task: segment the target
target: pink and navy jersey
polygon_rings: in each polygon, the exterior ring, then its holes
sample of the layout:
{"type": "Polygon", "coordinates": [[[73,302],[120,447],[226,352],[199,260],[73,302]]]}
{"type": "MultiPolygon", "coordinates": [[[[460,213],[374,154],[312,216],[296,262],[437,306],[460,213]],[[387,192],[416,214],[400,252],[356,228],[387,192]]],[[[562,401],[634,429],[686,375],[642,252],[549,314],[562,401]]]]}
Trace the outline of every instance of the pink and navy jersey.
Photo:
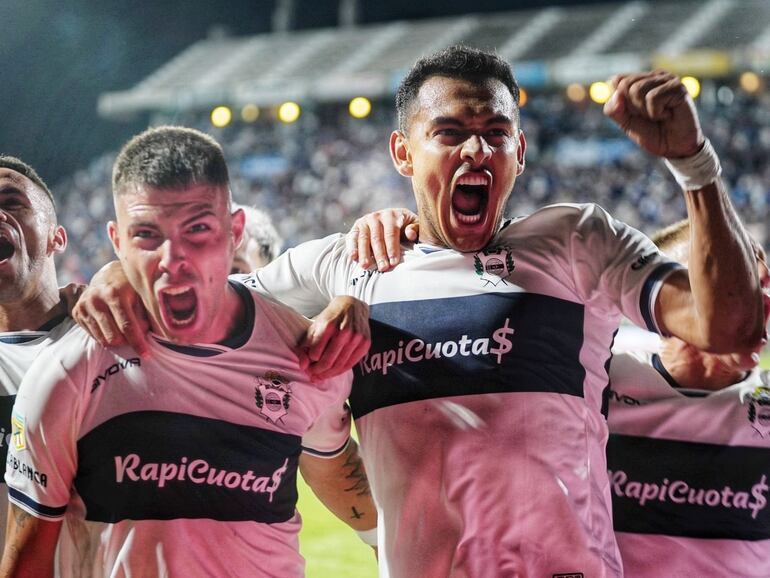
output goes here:
{"type": "Polygon", "coordinates": [[[305,568],[296,543],[301,520],[295,509],[297,464],[304,444],[315,453],[332,456],[348,443],[349,423],[344,404],[350,390],[350,373],[314,385],[300,368],[293,348],[309,322],[288,308],[269,302],[234,282],[246,310],[243,329],[222,344],[185,346],[152,340],[150,357],[141,360],[129,348],[104,349],[77,327],[58,340],[27,372],[13,409],[13,431],[5,475],[11,502],[43,520],[63,520],[57,572],[64,578],[84,576],[301,577],[305,568]]]}
{"type": "MultiPolygon", "coordinates": [[[[18,389],[26,372],[44,348],[64,334],[72,325],[72,320],[64,316],[58,316],[35,331],[0,332],[0,459],[5,463],[11,436],[11,413],[18,389]]],[[[4,546],[8,505],[7,490],[4,480],[0,480],[0,547],[4,546]]]]}
{"type": "Polygon", "coordinates": [[[306,314],[314,314],[335,295],[350,294],[370,304],[372,347],[356,368],[350,401],[372,490],[379,509],[380,575],[394,578],[464,576],[479,578],[507,576],[621,576],[622,570],[612,529],[605,454],[609,359],[612,340],[622,314],[654,331],[653,304],[664,277],[678,266],[661,256],[649,240],[594,205],[555,205],[506,224],[485,250],[470,254],[418,244],[406,250],[403,263],[387,274],[364,270],[346,259],[343,237],[335,236],[298,246],[245,281],[306,314]]]}
{"type": "Polygon", "coordinates": [[[741,382],[717,391],[679,388],[655,354],[624,354],[613,357],[610,373],[612,384],[609,418],[608,462],[616,534],[627,578],[693,577],[726,578],[767,578],[770,574],[770,510],[767,506],[770,498],[770,373],[757,369],[741,382]]]}

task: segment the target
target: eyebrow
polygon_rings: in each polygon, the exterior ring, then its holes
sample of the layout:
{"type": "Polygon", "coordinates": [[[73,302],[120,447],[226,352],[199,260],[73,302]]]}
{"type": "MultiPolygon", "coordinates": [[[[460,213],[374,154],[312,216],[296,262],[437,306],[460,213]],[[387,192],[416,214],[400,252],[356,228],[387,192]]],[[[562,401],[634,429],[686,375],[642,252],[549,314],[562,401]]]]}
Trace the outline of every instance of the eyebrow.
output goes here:
{"type": "MultiPolygon", "coordinates": [[[[431,120],[431,124],[436,125],[440,125],[465,126],[464,122],[455,117],[443,116],[439,116],[431,120]]],[[[496,115],[490,118],[484,123],[485,125],[504,124],[512,124],[513,122],[509,116],[500,114],[502,115],[496,115]]]]}

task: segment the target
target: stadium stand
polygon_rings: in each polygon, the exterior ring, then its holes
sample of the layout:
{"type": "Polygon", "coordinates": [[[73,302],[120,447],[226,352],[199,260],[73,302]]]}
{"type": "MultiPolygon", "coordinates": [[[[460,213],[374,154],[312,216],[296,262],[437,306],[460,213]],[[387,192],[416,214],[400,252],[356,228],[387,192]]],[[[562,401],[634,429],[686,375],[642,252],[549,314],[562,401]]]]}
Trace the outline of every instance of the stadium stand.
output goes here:
{"type": "MultiPolygon", "coordinates": [[[[154,124],[173,122],[205,129],[223,143],[232,169],[235,201],[261,207],[270,213],[288,246],[346,228],[362,213],[385,206],[413,206],[409,185],[392,170],[387,150],[388,135],[395,125],[391,95],[399,78],[418,56],[457,41],[496,50],[514,63],[514,69],[529,98],[521,113],[528,144],[528,166],[516,186],[508,214],[523,214],[542,204],[561,201],[596,201],[617,217],[648,231],[678,219],[685,213],[680,194],[663,167],[636,150],[601,114],[601,106],[585,98],[573,103],[564,94],[565,85],[576,81],[584,87],[615,72],[682,63],[677,73],[693,72],[701,78],[703,89],[698,101],[705,130],[723,159],[724,175],[739,210],[747,221],[757,224],[759,238],[768,238],[761,223],[767,222],[770,185],[770,94],[741,89],[737,76],[746,69],[761,72],[770,61],[770,3],[760,0],[657,0],[561,7],[333,29],[275,33],[242,38],[207,38],[195,44],[132,89],[103,95],[99,105],[103,115],[119,117],[139,111],[152,111],[154,124]],[[263,110],[257,123],[235,122],[223,129],[212,128],[207,114],[214,105],[228,104],[235,110],[249,102],[263,110]],[[297,123],[285,125],[274,119],[274,105],[290,98],[302,103],[303,113],[297,123]],[[347,115],[347,98],[364,94],[374,101],[373,115],[359,121],[347,115]]],[[[71,246],[61,268],[63,281],[86,279],[111,256],[103,225],[110,216],[109,182],[112,155],[106,154],[56,187],[62,199],[61,219],[70,229],[71,246]]]]}

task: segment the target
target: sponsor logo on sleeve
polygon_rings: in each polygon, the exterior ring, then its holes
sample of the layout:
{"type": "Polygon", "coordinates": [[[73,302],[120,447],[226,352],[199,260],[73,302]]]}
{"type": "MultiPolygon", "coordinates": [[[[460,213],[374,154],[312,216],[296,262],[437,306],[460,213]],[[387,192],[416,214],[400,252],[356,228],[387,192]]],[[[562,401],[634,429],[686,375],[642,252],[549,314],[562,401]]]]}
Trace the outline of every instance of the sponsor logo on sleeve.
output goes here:
{"type": "Polygon", "coordinates": [[[646,266],[653,258],[657,253],[653,252],[639,257],[638,259],[631,264],[631,269],[635,271],[639,270],[646,266]]]}
{"type": "Polygon", "coordinates": [[[259,415],[269,422],[276,423],[282,420],[288,413],[292,396],[289,380],[276,372],[269,371],[262,377],[257,377],[257,385],[255,388],[255,403],[259,411],[259,415]]]}
{"type": "Polygon", "coordinates": [[[43,487],[47,487],[47,474],[36,469],[32,466],[14,456],[9,454],[6,461],[6,471],[12,474],[18,474],[43,487]]]}
{"type": "Polygon", "coordinates": [[[279,488],[288,467],[289,459],[285,459],[282,465],[268,475],[259,476],[251,469],[244,471],[227,470],[215,467],[206,460],[183,457],[177,462],[143,462],[141,457],[135,452],[124,456],[114,456],[115,468],[115,479],[117,484],[126,484],[147,482],[161,488],[178,482],[209,486],[217,486],[237,491],[268,495],[268,501],[273,502],[273,495],[279,488]]]}
{"type": "Polygon", "coordinates": [[[432,343],[427,343],[421,339],[417,338],[407,341],[399,340],[397,348],[367,354],[359,363],[359,367],[363,375],[367,375],[373,372],[380,372],[386,376],[390,367],[407,363],[419,363],[427,360],[460,356],[466,357],[473,356],[494,356],[498,365],[502,363],[502,357],[512,351],[512,343],[510,336],[514,334],[514,329],[509,326],[511,318],[506,318],[503,325],[493,330],[490,336],[472,339],[465,333],[458,339],[432,343]]]}
{"type": "Polygon", "coordinates": [[[509,247],[504,246],[495,248],[488,248],[478,252],[474,256],[474,264],[476,273],[484,283],[485,287],[489,285],[496,286],[501,283],[507,285],[506,279],[511,275],[515,268],[513,257],[509,247]]]}
{"type": "Polygon", "coordinates": [[[729,485],[724,485],[719,488],[701,488],[690,485],[686,480],[664,478],[656,482],[643,482],[630,479],[625,470],[609,471],[612,492],[616,497],[632,499],[643,507],[656,501],[684,505],[684,504],[709,508],[745,510],[747,515],[754,519],[767,505],[767,494],[770,487],[767,483],[767,477],[764,473],[751,488],[734,488],[729,485]]]}
{"type": "Polygon", "coordinates": [[[11,416],[11,421],[12,431],[11,436],[12,442],[16,450],[19,451],[25,450],[27,446],[25,431],[25,423],[24,416],[14,410],[11,416]]]}

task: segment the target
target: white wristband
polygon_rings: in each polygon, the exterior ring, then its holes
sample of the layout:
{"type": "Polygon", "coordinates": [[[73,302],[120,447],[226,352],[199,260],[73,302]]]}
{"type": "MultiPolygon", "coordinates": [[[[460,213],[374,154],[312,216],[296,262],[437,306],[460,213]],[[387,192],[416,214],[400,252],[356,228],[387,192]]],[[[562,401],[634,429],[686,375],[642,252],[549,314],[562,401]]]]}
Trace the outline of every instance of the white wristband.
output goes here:
{"type": "Polygon", "coordinates": [[[695,190],[700,189],[714,182],[721,174],[722,169],[717,155],[710,141],[706,139],[700,151],[690,157],[675,159],[663,159],[666,165],[680,186],[685,190],[695,190]]]}
{"type": "Polygon", "coordinates": [[[377,546],[377,527],[368,530],[360,531],[356,530],[355,532],[364,543],[371,546],[377,546]]]}

